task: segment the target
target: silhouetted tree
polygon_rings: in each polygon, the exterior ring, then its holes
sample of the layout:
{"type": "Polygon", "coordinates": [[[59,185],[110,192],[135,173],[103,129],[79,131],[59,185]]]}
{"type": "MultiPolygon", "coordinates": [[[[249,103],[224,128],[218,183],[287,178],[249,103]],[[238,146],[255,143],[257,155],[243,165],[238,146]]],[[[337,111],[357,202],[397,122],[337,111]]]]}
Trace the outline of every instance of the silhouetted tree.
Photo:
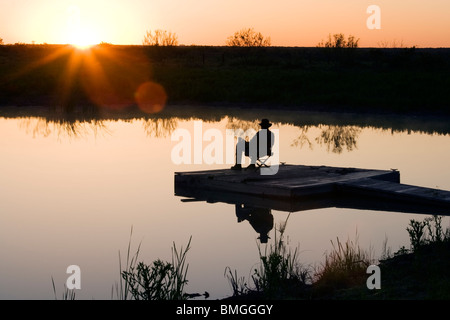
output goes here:
{"type": "Polygon", "coordinates": [[[356,39],[354,35],[349,35],[346,41],[345,38],[344,34],[340,33],[338,34],[334,34],[333,37],[330,33],[327,41],[322,40],[317,46],[319,47],[334,48],[356,48],[358,47],[358,43],[360,39],[356,39]]]}
{"type": "Polygon", "coordinates": [[[4,39],[0,38],[0,45],[1,45],[5,44],[3,42],[3,40],[4,39]]]}
{"type": "Polygon", "coordinates": [[[178,37],[175,33],[164,30],[158,29],[154,31],[147,31],[143,41],[143,45],[158,46],[174,46],[178,45],[178,37]]]}
{"type": "Polygon", "coordinates": [[[403,40],[399,40],[393,39],[395,40],[389,41],[385,40],[377,42],[379,48],[416,48],[416,46],[409,46],[405,44],[404,44],[403,40]]]}
{"type": "Polygon", "coordinates": [[[247,47],[263,47],[270,46],[271,42],[270,37],[264,37],[260,32],[256,32],[252,27],[248,29],[243,29],[234,33],[234,35],[227,38],[226,45],[230,46],[247,47]]]}

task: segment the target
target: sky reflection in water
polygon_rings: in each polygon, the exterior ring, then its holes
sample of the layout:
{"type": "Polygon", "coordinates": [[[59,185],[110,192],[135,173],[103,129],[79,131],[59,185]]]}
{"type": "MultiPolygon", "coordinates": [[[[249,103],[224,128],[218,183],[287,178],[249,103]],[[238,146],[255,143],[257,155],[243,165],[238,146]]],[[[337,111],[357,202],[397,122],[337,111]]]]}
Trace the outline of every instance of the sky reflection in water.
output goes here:
{"type": "MultiPolygon", "coordinates": [[[[54,299],[51,277],[55,280],[58,295],[62,294],[67,265],[75,264],[80,266],[82,273],[81,290],[76,293],[78,299],[111,299],[111,287],[119,280],[119,250],[124,257],[133,226],[132,248],[141,243],[141,260],[149,263],[158,258],[170,261],[172,245],[185,246],[192,235],[191,249],[188,255],[188,292],[209,292],[212,300],[232,294],[224,273],[226,266],[236,270],[240,276],[248,277],[258,261],[258,232],[250,220],[236,214],[235,206],[223,203],[185,202],[174,195],[174,172],[223,168],[229,164],[189,164],[175,165],[171,160],[171,151],[175,144],[169,137],[178,128],[184,128],[193,133],[194,119],[175,118],[115,120],[101,120],[61,122],[32,117],[28,118],[0,118],[0,177],[0,256],[0,299],[54,299]]],[[[400,170],[402,183],[450,190],[450,173],[447,166],[450,161],[449,135],[390,130],[367,126],[320,124],[296,125],[281,121],[273,121],[280,134],[280,161],[292,164],[325,165],[389,170],[393,168],[400,170]]],[[[293,213],[271,210],[273,228],[289,218],[286,229],[289,245],[299,248],[299,257],[306,264],[322,263],[324,253],[332,249],[330,241],[357,238],[362,248],[373,248],[375,257],[380,257],[384,240],[394,252],[404,245],[410,246],[406,227],[410,219],[423,219],[426,215],[348,209],[324,208],[293,213]]],[[[224,116],[216,121],[203,121],[203,132],[213,127],[224,133],[227,128],[258,128],[259,118],[252,121],[224,116]]],[[[443,227],[449,226],[448,218],[444,218],[443,227]]],[[[268,236],[274,237],[272,228],[268,236]]]]}

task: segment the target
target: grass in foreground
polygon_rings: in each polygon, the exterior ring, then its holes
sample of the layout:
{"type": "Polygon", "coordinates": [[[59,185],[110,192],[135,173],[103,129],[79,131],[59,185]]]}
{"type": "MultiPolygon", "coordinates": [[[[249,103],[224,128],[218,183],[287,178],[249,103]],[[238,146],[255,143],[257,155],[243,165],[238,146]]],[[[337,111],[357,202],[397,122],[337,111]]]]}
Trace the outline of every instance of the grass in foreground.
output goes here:
{"type": "Polygon", "coordinates": [[[191,238],[190,238],[186,248],[182,248],[178,250],[174,243],[172,249],[172,262],[166,262],[158,259],[149,265],[143,262],[138,262],[138,258],[140,250],[140,243],[135,254],[131,256],[131,231],[127,254],[125,267],[123,270],[120,260],[120,280],[119,285],[116,285],[116,291],[117,297],[121,300],[185,300],[192,296],[185,292],[185,287],[188,282],[187,278],[188,264],[186,264],[186,255],[190,248],[191,238]]]}
{"type": "Polygon", "coordinates": [[[244,278],[238,278],[237,273],[227,268],[228,276],[233,292],[231,299],[239,300],[248,299],[329,299],[355,300],[380,299],[386,300],[425,299],[450,299],[450,276],[448,272],[450,265],[450,228],[444,231],[441,224],[442,216],[431,216],[421,221],[411,220],[407,228],[411,243],[411,249],[402,248],[392,255],[388,254],[378,261],[381,272],[381,290],[368,290],[366,282],[369,276],[367,272],[368,265],[377,264],[370,251],[360,249],[357,240],[343,243],[338,239],[336,243],[332,242],[333,250],[325,256],[325,262],[315,269],[302,267],[294,250],[294,254],[286,248],[286,244],[282,241],[284,229],[281,228],[280,237],[266,255],[261,255],[261,268],[252,275],[253,286],[248,286],[244,278]]]}
{"type": "Polygon", "coordinates": [[[275,230],[274,244],[266,247],[264,253],[258,245],[260,260],[259,267],[254,269],[253,275],[251,277],[252,284],[250,285],[241,277],[239,278],[236,271],[233,272],[230,267],[225,268],[225,273],[230,283],[233,293],[232,299],[246,298],[271,299],[294,299],[309,292],[309,287],[310,277],[308,269],[301,264],[298,259],[298,249],[292,250],[288,248],[284,235],[287,220],[275,230]]]}
{"type": "MultiPolygon", "coordinates": [[[[232,290],[232,295],[224,300],[312,300],[316,299],[365,300],[435,300],[450,299],[450,229],[442,229],[442,216],[426,217],[423,221],[412,220],[406,229],[410,238],[410,250],[403,247],[393,254],[387,251],[378,262],[381,272],[381,289],[368,290],[366,283],[368,278],[367,267],[376,263],[370,251],[361,249],[356,240],[343,243],[338,239],[330,252],[326,254],[324,262],[315,269],[302,265],[299,259],[297,249],[293,250],[289,248],[284,236],[287,221],[275,229],[274,243],[265,247],[264,251],[258,246],[260,262],[253,272],[249,281],[232,271],[230,267],[225,267],[225,275],[228,279],[232,290]]],[[[185,249],[177,249],[173,243],[171,263],[158,259],[149,265],[143,262],[138,262],[140,243],[135,254],[131,256],[131,231],[125,265],[123,269],[119,252],[120,282],[113,287],[112,298],[115,291],[118,300],[186,300],[201,296],[208,298],[210,294],[190,294],[186,292],[188,265],[185,260],[191,244],[192,236],[185,249]]],[[[74,291],[65,289],[62,299],[67,300],[75,300],[74,291]]],[[[52,279],[54,294],[57,299],[55,285],[52,279]]]]}
{"type": "Polygon", "coordinates": [[[343,244],[338,237],[335,244],[331,240],[333,250],[325,256],[325,261],[316,271],[314,275],[314,295],[320,297],[332,294],[338,290],[344,289],[365,284],[368,276],[366,272],[368,267],[376,262],[371,256],[370,251],[361,249],[356,239],[355,241],[348,240],[343,244]]]}
{"type": "MultiPolygon", "coordinates": [[[[76,296],[75,291],[70,289],[64,284],[64,290],[62,294],[62,300],[76,300],[76,296]]],[[[53,291],[55,298],[55,300],[58,300],[58,297],[56,288],[55,283],[53,277],[51,278],[52,282],[53,291]]]]}

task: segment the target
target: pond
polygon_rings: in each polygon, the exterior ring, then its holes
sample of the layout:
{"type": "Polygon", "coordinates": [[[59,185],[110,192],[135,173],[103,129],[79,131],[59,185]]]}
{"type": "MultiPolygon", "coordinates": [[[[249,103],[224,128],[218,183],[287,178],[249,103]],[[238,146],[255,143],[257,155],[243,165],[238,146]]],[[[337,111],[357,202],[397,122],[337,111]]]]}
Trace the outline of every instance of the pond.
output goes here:
{"type": "MultiPolygon", "coordinates": [[[[215,113],[213,107],[195,111],[176,111],[172,114],[149,117],[125,117],[61,121],[32,113],[0,113],[0,299],[55,299],[54,283],[58,300],[62,295],[69,265],[78,265],[81,271],[81,289],[76,291],[76,299],[117,299],[114,289],[120,278],[120,259],[124,265],[129,242],[132,254],[140,247],[139,260],[149,264],[156,259],[171,261],[173,246],[184,248],[192,238],[187,257],[189,266],[187,291],[191,293],[208,291],[211,299],[220,299],[233,294],[225,271],[227,267],[248,279],[259,262],[259,249],[273,244],[275,229],[286,222],[285,237],[290,248],[297,249],[301,264],[312,266],[322,263],[326,252],[332,250],[332,242],[350,240],[371,251],[374,258],[379,258],[387,247],[392,252],[410,245],[407,227],[410,219],[423,220],[428,214],[339,208],[321,208],[295,212],[272,210],[274,228],[270,230],[268,243],[261,243],[258,233],[247,220],[238,220],[234,205],[220,202],[186,201],[174,194],[174,172],[230,168],[229,163],[174,163],[172,149],[180,142],[172,140],[172,134],[182,128],[193,134],[195,125],[201,124],[203,133],[210,129],[216,129],[225,135],[227,129],[257,129],[261,117],[270,118],[279,135],[279,160],[289,164],[320,165],[388,170],[399,169],[402,183],[439,189],[450,190],[450,131],[446,122],[434,119],[356,116],[286,111],[230,109],[215,113]]],[[[449,227],[448,217],[443,218],[443,228],[449,227]]],[[[204,139],[202,149],[210,143],[204,139]]]]}

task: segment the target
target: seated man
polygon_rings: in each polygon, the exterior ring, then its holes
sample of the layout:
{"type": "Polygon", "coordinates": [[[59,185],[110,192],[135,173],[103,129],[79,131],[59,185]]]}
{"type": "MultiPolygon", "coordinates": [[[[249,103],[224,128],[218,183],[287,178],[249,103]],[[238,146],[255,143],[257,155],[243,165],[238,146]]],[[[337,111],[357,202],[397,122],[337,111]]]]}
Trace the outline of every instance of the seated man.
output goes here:
{"type": "Polygon", "coordinates": [[[261,128],[256,134],[250,141],[246,141],[239,137],[236,147],[236,160],[235,165],[230,169],[235,170],[242,170],[242,165],[241,163],[242,159],[242,152],[246,156],[250,158],[250,164],[247,168],[256,168],[256,162],[258,159],[267,155],[272,155],[272,149],[274,142],[275,138],[273,133],[269,129],[272,125],[268,119],[263,119],[259,124],[261,128]]]}

